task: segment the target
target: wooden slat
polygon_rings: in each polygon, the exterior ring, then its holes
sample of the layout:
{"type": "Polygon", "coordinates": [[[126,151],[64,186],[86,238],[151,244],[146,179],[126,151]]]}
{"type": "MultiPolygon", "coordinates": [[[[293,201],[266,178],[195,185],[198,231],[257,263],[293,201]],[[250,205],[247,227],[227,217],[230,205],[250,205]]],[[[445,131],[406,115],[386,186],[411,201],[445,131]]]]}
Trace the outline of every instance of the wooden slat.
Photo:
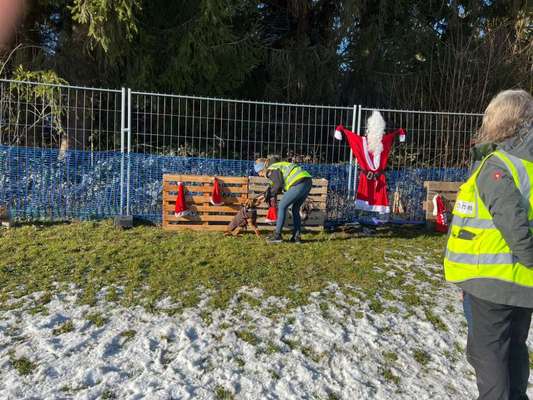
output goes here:
{"type": "MultiPolygon", "coordinates": [[[[227,193],[236,193],[240,194],[243,193],[247,193],[248,191],[247,185],[231,186],[222,186],[220,187],[222,194],[227,193]]],[[[212,193],[213,187],[211,186],[188,186],[184,184],[185,191],[197,193],[206,193],[210,195],[212,193]]],[[[163,185],[163,190],[171,192],[178,192],[178,185],[166,182],[163,185]]]]}
{"type": "MultiPolygon", "coordinates": [[[[261,193],[265,192],[268,186],[266,185],[250,185],[249,190],[251,191],[249,192],[261,193]]],[[[310,193],[311,194],[327,194],[327,187],[319,186],[321,187],[312,187],[310,193]]]]}
{"type": "Polygon", "coordinates": [[[450,201],[455,201],[457,197],[457,193],[459,192],[435,192],[429,191],[427,197],[428,201],[432,200],[435,195],[438,194],[439,194],[447,200],[450,201]]]}
{"type": "Polygon", "coordinates": [[[226,225],[198,225],[176,224],[167,224],[162,227],[166,230],[173,231],[191,230],[204,231],[217,231],[221,232],[226,230],[226,225]]]}
{"type": "MultiPolygon", "coordinates": [[[[210,198],[209,196],[196,196],[185,195],[185,200],[189,205],[198,204],[202,204],[206,203],[209,204],[210,198]]],[[[247,196],[243,195],[238,197],[230,197],[228,196],[224,197],[224,204],[237,204],[246,201],[247,196]]],[[[165,194],[163,198],[165,202],[175,202],[178,195],[165,194]]]]}
{"type": "MultiPolygon", "coordinates": [[[[249,179],[249,184],[252,185],[258,185],[263,184],[268,185],[270,181],[266,178],[257,176],[250,176],[249,179]]],[[[328,180],[323,178],[312,178],[313,187],[314,186],[326,186],[326,188],[328,184],[328,180]]]]}
{"type": "Polygon", "coordinates": [[[177,217],[172,214],[165,215],[165,219],[170,222],[172,221],[179,222],[229,222],[233,219],[234,215],[195,215],[183,217],[177,217]]]}
{"type": "MultiPolygon", "coordinates": [[[[163,174],[163,180],[166,182],[183,182],[184,184],[187,182],[195,182],[212,183],[214,177],[210,176],[186,175],[163,174]]],[[[236,177],[219,176],[215,177],[219,180],[219,183],[238,184],[247,184],[249,178],[245,177],[236,177]]]]}
{"type": "MultiPolygon", "coordinates": [[[[241,206],[239,203],[233,205],[215,206],[211,205],[207,206],[201,205],[197,205],[193,204],[188,208],[192,211],[200,212],[215,213],[237,213],[241,206]]],[[[174,212],[175,208],[175,204],[168,203],[163,206],[163,210],[169,212],[174,212]]]]}
{"type": "Polygon", "coordinates": [[[457,192],[462,184],[462,182],[453,182],[431,181],[425,181],[424,183],[424,187],[428,190],[436,192],[457,192]]]}

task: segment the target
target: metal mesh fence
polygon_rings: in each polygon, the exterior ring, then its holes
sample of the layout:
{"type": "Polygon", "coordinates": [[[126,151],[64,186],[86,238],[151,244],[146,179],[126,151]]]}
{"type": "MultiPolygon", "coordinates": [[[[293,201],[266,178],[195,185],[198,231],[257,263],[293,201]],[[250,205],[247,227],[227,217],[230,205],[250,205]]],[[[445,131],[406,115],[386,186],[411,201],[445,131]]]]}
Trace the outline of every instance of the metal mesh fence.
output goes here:
{"type": "MultiPolygon", "coordinates": [[[[303,164],[314,176],[329,179],[328,218],[330,223],[351,221],[363,215],[354,209],[353,199],[357,184],[356,163],[346,142],[333,140],[333,130],[339,123],[356,132],[364,132],[371,109],[357,106],[346,107],[259,102],[137,92],[125,89],[114,90],[0,80],[0,202],[8,204],[18,218],[99,218],[128,213],[157,222],[161,217],[161,182],[163,173],[181,173],[242,176],[253,175],[253,160],[259,157],[273,156],[303,164]]],[[[402,215],[393,215],[394,219],[411,222],[422,221],[423,180],[462,180],[466,175],[470,137],[480,124],[480,114],[446,113],[380,109],[389,129],[404,128],[407,132],[407,142],[393,146],[386,174],[391,194],[399,191],[408,211],[402,215]]]]}
{"type": "Polygon", "coordinates": [[[132,118],[132,152],[237,160],[251,160],[269,155],[276,155],[284,159],[292,159],[297,162],[330,164],[347,161],[349,157],[349,150],[334,141],[331,135],[332,126],[340,122],[348,126],[353,126],[355,119],[354,107],[337,107],[272,103],[185,96],[177,96],[135,92],[131,92],[132,118]]]}
{"type": "Polygon", "coordinates": [[[35,83],[0,80],[0,201],[8,206],[14,217],[23,218],[69,219],[76,218],[100,218],[120,213],[121,193],[121,120],[123,112],[121,91],[35,83]]]}

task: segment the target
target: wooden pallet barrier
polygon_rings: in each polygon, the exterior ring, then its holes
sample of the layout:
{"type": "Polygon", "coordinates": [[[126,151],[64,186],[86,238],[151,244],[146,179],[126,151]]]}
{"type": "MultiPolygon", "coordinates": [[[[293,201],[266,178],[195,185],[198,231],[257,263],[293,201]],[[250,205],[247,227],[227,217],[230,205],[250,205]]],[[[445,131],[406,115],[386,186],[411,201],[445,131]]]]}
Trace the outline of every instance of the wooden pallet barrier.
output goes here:
{"type": "MultiPolygon", "coordinates": [[[[328,186],[328,181],[325,179],[312,179],[313,185],[308,200],[311,210],[308,217],[302,224],[305,230],[323,230],[325,219],[326,221],[326,206],[328,186]]],[[[264,177],[251,176],[249,179],[249,197],[254,198],[265,192],[268,186],[270,181],[264,177]]],[[[274,226],[264,221],[268,209],[268,205],[263,203],[258,209],[258,226],[260,230],[273,230],[274,226]]],[[[292,226],[292,217],[289,211],[285,227],[292,226]]],[[[278,203],[282,196],[278,195],[278,203]]]]}
{"type": "Polygon", "coordinates": [[[241,204],[248,198],[248,177],[215,177],[218,179],[224,202],[223,206],[215,206],[210,203],[210,198],[213,188],[213,177],[207,176],[164,174],[163,179],[163,216],[162,227],[167,230],[183,230],[188,229],[210,231],[224,231],[239,209],[241,204]],[[176,217],[174,213],[178,187],[178,182],[183,182],[186,204],[193,215],[184,217],[176,217]]]}
{"type": "Polygon", "coordinates": [[[447,203],[449,207],[449,211],[451,212],[455,203],[459,189],[462,183],[463,182],[454,182],[432,181],[425,181],[424,186],[427,192],[425,201],[422,208],[426,211],[426,221],[432,221],[436,218],[433,214],[433,198],[436,194],[440,194],[444,198],[447,203]]]}

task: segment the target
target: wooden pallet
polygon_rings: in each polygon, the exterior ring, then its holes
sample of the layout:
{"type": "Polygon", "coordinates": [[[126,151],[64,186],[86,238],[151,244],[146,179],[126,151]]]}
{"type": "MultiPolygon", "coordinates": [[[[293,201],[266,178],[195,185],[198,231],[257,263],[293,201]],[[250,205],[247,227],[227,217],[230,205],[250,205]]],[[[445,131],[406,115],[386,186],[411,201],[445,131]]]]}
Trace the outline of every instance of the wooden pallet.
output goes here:
{"type": "Polygon", "coordinates": [[[162,225],[165,230],[183,230],[224,231],[239,209],[241,205],[248,197],[248,177],[217,177],[225,204],[221,206],[214,206],[209,202],[213,187],[213,177],[207,176],[164,174],[163,179],[163,218],[162,225]],[[182,182],[184,186],[186,203],[194,215],[183,217],[175,217],[174,212],[178,186],[178,182],[182,182]]]}
{"type": "Polygon", "coordinates": [[[436,194],[440,194],[445,200],[449,206],[449,211],[451,212],[455,203],[459,189],[463,182],[453,182],[431,181],[424,181],[424,187],[427,192],[425,201],[422,208],[426,211],[426,221],[432,221],[436,218],[433,214],[433,198],[436,194]]]}
{"type": "MultiPolygon", "coordinates": [[[[301,222],[305,230],[323,230],[325,219],[326,221],[326,206],[328,186],[328,181],[325,179],[312,179],[313,185],[308,199],[312,202],[313,209],[309,215],[308,220],[301,222]]],[[[249,178],[249,197],[254,198],[265,192],[270,182],[267,178],[253,176],[249,178]]],[[[263,203],[258,209],[258,226],[260,230],[273,230],[275,226],[264,222],[268,209],[268,205],[263,203]]],[[[285,227],[292,226],[292,216],[288,213],[285,227]]],[[[282,195],[278,195],[278,203],[281,198],[282,195]]]]}

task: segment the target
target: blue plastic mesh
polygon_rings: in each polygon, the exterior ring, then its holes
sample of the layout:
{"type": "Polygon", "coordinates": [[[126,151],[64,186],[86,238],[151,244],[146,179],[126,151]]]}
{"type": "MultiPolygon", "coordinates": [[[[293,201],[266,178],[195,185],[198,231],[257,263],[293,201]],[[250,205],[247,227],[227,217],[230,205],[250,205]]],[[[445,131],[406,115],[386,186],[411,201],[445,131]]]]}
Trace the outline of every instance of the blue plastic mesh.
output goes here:
{"type": "MultiPolygon", "coordinates": [[[[0,146],[0,203],[9,204],[13,216],[20,219],[49,219],[54,220],[107,218],[120,214],[120,179],[122,154],[118,152],[94,152],[69,150],[62,156],[58,150],[33,148],[0,146]]],[[[130,175],[130,209],[133,216],[157,223],[161,221],[162,185],[162,176],[166,173],[230,176],[246,176],[254,174],[252,161],[167,156],[133,153],[129,155],[130,175]]],[[[409,216],[402,222],[424,221],[422,205],[425,195],[423,182],[427,180],[441,180],[452,181],[465,180],[467,169],[406,168],[386,173],[391,194],[398,187],[409,216]]],[[[358,212],[354,209],[353,202],[347,199],[349,170],[347,164],[309,164],[304,166],[313,176],[328,179],[329,187],[327,217],[329,226],[357,220],[358,212]]],[[[128,165],[128,155],[124,158],[128,165]]]]}

